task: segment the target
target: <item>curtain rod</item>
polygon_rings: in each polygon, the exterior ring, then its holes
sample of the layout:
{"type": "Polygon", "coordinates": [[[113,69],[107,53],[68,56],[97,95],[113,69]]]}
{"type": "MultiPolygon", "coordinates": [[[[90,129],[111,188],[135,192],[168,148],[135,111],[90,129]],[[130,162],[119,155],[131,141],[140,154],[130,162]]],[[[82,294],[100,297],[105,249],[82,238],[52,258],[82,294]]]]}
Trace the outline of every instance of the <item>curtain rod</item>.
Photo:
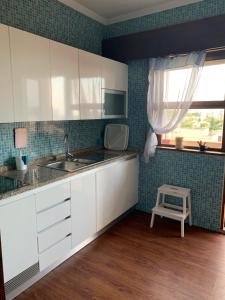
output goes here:
{"type": "Polygon", "coordinates": [[[225,46],[221,47],[209,48],[205,50],[207,53],[215,52],[220,51],[225,51],[225,46]]]}
{"type": "MultiPolygon", "coordinates": [[[[225,51],[225,46],[221,47],[209,48],[208,49],[200,50],[198,51],[205,51],[207,53],[212,53],[221,51],[225,51]]],[[[177,54],[170,54],[164,57],[170,57],[172,58],[177,56],[177,54]]],[[[191,52],[193,51],[191,51],[189,52],[180,54],[178,55],[184,56],[191,52]]],[[[196,52],[198,52],[197,50],[196,52]]]]}

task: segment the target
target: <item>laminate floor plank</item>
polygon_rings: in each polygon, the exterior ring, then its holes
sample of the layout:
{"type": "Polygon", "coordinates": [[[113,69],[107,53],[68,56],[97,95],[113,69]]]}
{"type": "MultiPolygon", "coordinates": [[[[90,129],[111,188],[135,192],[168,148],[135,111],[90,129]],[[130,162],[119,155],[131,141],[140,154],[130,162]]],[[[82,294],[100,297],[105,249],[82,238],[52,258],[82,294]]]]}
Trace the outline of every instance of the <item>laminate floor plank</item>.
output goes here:
{"type": "Polygon", "coordinates": [[[149,228],[150,215],[141,212],[135,211],[65,262],[47,275],[15,299],[20,300],[122,300],[225,300],[225,235],[211,232],[198,228],[185,225],[185,239],[180,238],[180,223],[163,218],[156,218],[153,230],[149,228]]]}

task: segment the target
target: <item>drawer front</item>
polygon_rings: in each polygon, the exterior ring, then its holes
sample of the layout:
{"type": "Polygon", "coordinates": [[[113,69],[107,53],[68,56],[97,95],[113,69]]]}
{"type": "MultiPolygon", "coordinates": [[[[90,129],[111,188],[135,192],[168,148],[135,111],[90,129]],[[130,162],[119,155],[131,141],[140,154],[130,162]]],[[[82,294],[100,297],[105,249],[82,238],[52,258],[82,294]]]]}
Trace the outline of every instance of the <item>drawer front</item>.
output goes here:
{"type": "Polygon", "coordinates": [[[62,240],[69,234],[71,234],[71,218],[69,218],[53,226],[46,230],[41,232],[38,236],[38,244],[39,252],[42,252],[55,244],[62,240]]]}
{"type": "Polygon", "coordinates": [[[39,256],[39,261],[40,271],[44,270],[45,268],[49,266],[55,262],[59,259],[62,258],[68,254],[71,249],[71,236],[67,237],[63,240],[52,247],[45,251],[41,254],[39,256]]]}
{"type": "Polygon", "coordinates": [[[62,202],[67,199],[70,198],[70,183],[66,183],[59,185],[44,191],[37,193],[36,198],[36,208],[37,212],[44,210],[62,202]]]}
{"type": "Polygon", "coordinates": [[[70,201],[66,201],[54,207],[42,212],[38,214],[37,215],[37,228],[38,232],[39,232],[63,220],[71,215],[71,201],[69,200],[70,201]]]}

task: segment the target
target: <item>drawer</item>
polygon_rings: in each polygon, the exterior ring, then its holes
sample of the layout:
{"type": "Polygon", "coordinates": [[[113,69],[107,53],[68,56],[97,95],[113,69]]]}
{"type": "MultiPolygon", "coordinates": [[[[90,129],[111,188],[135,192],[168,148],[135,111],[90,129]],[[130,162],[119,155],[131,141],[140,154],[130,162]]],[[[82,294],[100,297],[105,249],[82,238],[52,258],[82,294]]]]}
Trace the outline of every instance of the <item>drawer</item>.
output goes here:
{"type": "Polygon", "coordinates": [[[45,211],[41,212],[37,214],[37,228],[38,232],[39,232],[63,220],[67,217],[71,215],[71,201],[69,200],[60,204],[45,211]]]}
{"type": "Polygon", "coordinates": [[[39,255],[39,261],[40,271],[44,270],[44,269],[52,264],[58,260],[59,259],[64,257],[62,256],[66,256],[70,252],[71,248],[71,236],[66,237],[66,238],[47,250],[43,252],[43,253],[39,255]]]}
{"type": "Polygon", "coordinates": [[[56,205],[57,204],[69,198],[70,198],[70,183],[66,183],[53,187],[41,192],[37,193],[36,198],[36,208],[37,212],[39,212],[46,209],[56,205]]]}
{"type": "Polygon", "coordinates": [[[44,231],[41,232],[38,236],[38,244],[39,252],[42,252],[55,244],[60,241],[64,239],[67,235],[71,233],[71,218],[69,218],[67,219],[54,225],[48,229],[44,231]]]}

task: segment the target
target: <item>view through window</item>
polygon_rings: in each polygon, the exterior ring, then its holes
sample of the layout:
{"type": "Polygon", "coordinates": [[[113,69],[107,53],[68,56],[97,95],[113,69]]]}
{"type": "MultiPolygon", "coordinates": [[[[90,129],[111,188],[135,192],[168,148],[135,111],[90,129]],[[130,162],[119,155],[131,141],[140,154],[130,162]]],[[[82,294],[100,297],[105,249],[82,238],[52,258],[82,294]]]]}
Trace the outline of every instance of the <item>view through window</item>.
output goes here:
{"type": "MultiPolygon", "coordinates": [[[[168,145],[174,145],[176,137],[180,136],[184,138],[184,146],[191,147],[198,147],[197,141],[201,141],[205,142],[209,148],[216,149],[222,149],[224,116],[225,100],[224,102],[225,94],[225,60],[221,60],[217,61],[206,62],[202,72],[200,80],[194,96],[192,105],[184,119],[174,131],[167,134],[162,135],[161,140],[161,144],[168,145]]],[[[188,71],[187,69],[173,70],[170,74],[171,79],[169,83],[169,101],[173,101],[173,95],[179,94],[179,84],[185,81],[185,77],[188,71]]]]}

